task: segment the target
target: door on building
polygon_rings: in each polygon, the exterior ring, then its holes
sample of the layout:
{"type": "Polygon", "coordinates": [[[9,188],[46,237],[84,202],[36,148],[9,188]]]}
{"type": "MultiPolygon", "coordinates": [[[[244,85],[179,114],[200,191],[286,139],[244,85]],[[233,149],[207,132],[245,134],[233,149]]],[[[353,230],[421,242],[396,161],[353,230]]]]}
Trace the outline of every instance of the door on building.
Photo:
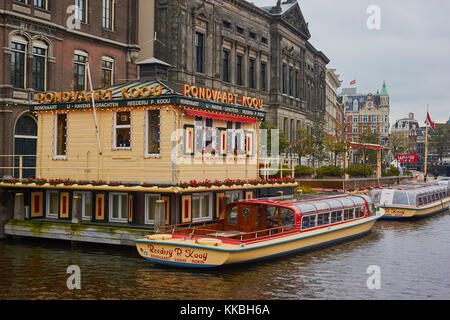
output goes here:
{"type": "Polygon", "coordinates": [[[30,178],[36,176],[36,165],[37,143],[37,123],[35,118],[31,115],[25,114],[20,117],[16,123],[14,141],[14,177],[30,178]]]}

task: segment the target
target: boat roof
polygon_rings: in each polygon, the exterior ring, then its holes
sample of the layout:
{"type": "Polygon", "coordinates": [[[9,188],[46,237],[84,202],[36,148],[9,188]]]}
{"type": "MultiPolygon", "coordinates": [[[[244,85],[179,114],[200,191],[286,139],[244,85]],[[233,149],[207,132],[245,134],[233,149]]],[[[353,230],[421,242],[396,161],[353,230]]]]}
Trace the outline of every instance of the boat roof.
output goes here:
{"type": "Polygon", "coordinates": [[[366,203],[371,204],[373,199],[366,195],[362,195],[335,193],[327,193],[325,194],[321,193],[319,194],[295,195],[286,197],[254,199],[237,201],[239,203],[244,203],[263,204],[293,208],[299,211],[303,214],[313,213],[323,211],[341,210],[345,208],[365,205],[366,203]]]}
{"type": "Polygon", "coordinates": [[[426,193],[439,191],[448,190],[449,186],[441,184],[433,183],[422,183],[418,184],[408,184],[398,185],[390,187],[384,187],[376,188],[373,192],[385,190],[390,189],[388,190],[405,191],[415,193],[426,193]]]}

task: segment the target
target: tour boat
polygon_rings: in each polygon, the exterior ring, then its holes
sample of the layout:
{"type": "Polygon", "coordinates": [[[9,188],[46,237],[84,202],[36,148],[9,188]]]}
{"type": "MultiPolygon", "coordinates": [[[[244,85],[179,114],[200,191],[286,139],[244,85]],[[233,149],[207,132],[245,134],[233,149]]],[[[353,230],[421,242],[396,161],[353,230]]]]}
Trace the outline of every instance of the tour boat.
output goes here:
{"type": "Polygon", "coordinates": [[[226,205],[219,219],[207,222],[161,227],[162,231],[142,239],[135,240],[137,249],[141,256],[152,262],[183,267],[216,267],[251,262],[307,250],[364,235],[370,231],[376,220],[382,217],[384,213],[383,209],[376,209],[370,197],[366,195],[335,194],[331,195],[308,195],[236,201],[226,205]]]}
{"type": "Polygon", "coordinates": [[[385,214],[383,219],[403,219],[420,218],[432,215],[444,211],[448,210],[450,201],[450,185],[440,185],[435,183],[433,184],[421,184],[401,185],[393,187],[387,187],[371,190],[369,194],[376,206],[385,209],[385,214]]]}

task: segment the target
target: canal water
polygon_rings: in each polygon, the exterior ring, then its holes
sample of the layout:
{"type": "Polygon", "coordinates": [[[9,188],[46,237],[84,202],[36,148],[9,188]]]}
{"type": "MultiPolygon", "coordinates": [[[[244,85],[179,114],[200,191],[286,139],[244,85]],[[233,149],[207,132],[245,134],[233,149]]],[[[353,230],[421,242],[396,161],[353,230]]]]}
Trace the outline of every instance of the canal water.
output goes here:
{"type": "Polygon", "coordinates": [[[159,266],[143,260],[133,247],[120,247],[82,244],[45,240],[23,239],[12,239],[0,240],[0,299],[112,299],[229,300],[252,300],[279,299],[287,300],[310,299],[450,299],[450,213],[446,212],[422,220],[407,222],[377,222],[371,233],[363,238],[314,251],[259,263],[217,270],[186,270],[159,266]],[[67,273],[67,268],[72,265],[79,266],[81,275],[81,289],[68,290],[67,279],[72,275],[67,273]]]}

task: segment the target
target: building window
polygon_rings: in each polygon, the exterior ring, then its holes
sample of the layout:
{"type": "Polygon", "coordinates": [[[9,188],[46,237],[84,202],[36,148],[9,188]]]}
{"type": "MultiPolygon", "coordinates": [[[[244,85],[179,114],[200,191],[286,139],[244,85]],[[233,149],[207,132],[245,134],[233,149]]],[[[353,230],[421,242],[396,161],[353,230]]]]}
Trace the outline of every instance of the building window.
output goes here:
{"type": "Polygon", "coordinates": [[[76,5],[75,14],[75,19],[83,23],[87,23],[88,19],[87,18],[87,1],[89,0],[75,0],[75,7],[76,5]]]}
{"type": "Polygon", "coordinates": [[[86,89],[86,69],[87,55],[83,53],[84,54],[77,54],[77,52],[74,56],[74,90],[77,91],[82,91],[86,89]]]}
{"type": "Polygon", "coordinates": [[[286,75],[287,77],[286,72],[287,72],[286,69],[286,65],[283,65],[282,68],[282,91],[283,93],[287,93],[286,82],[286,75]]]}
{"type": "Polygon", "coordinates": [[[237,26],[237,32],[242,35],[244,35],[244,29],[241,27],[237,26]]]}
{"type": "Polygon", "coordinates": [[[231,28],[231,23],[229,21],[223,20],[223,27],[229,29],[231,28]]]}
{"type": "Polygon", "coordinates": [[[115,0],[103,0],[103,10],[102,8],[103,25],[102,23],[103,28],[110,30],[113,30],[114,26],[114,4],[115,0]]]}
{"type": "Polygon", "coordinates": [[[110,193],[109,220],[113,222],[127,222],[128,220],[128,194],[126,193],[110,193]]]}
{"type": "Polygon", "coordinates": [[[257,36],[256,33],[250,31],[249,34],[250,38],[255,39],[256,39],[257,36]]]}
{"type": "Polygon", "coordinates": [[[353,102],[353,111],[358,111],[359,104],[357,99],[354,99],[353,102]]]}
{"type": "Polygon", "coordinates": [[[34,7],[35,7],[46,10],[47,8],[47,0],[33,0],[33,3],[34,7]]]}
{"type": "Polygon", "coordinates": [[[293,72],[292,68],[289,68],[289,95],[292,96],[293,96],[293,72]]]}
{"type": "Polygon", "coordinates": [[[55,134],[54,147],[54,157],[57,159],[65,159],[67,155],[67,113],[55,114],[55,131],[54,136],[55,134]]]}
{"type": "Polygon", "coordinates": [[[356,123],[358,122],[358,116],[353,116],[353,122],[356,123]]]}
{"type": "Polygon", "coordinates": [[[195,120],[194,130],[195,142],[195,153],[199,154],[206,153],[211,153],[212,151],[216,152],[218,148],[217,147],[217,130],[214,129],[214,124],[212,119],[208,118],[196,117],[195,120]]]}
{"type": "Polygon", "coordinates": [[[80,192],[76,191],[78,192],[74,192],[74,196],[76,196],[80,197],[81,201],[82,219],[82,220],[87,221],[93,220],[92,219],[92,196],[91,192],[80,192]]]}
{"type": "Polygon", "coordinates": [[[26,67],[25,63],[26,49],[26,43],[12,42],[11,49],[11,78],[13,87],[18,88],[25,88],[25,81],[26,67]]]}
{"type": "Polygon", "coordinates": [[[368,115],[363,115],[363,122],[366,123],[368,122],[368,115]]]}
{"type": "Polygon", "coordinates": [[[249,87],[252,88],[256,88],[255,77],[255,60],[253,59],[249,59],[249,87]]]}
{"type": "Polygon", "coordinates": [[[223,81],[228,82],[230,82],[229,71],[229,52],[225,50],[223,50],[222,53],[222,58],[223,76],[223,81]]]}
{"type": "Polygon", "coordinates": [[[358,128],[359,127],[355,126],[353,127],[353,131],[351,131],[355,134],[359,133],[358,132],[358,128]]]}
{"type": "Polygon", "coordinates": [[[102,60],[102,87],[105,88],[112,86],[114,84],[113,81],[114,61],[114,59],[107,57],[103,57],[102,60]]]}
{"type": "Polygon", "coordinates": [[[212,193],[203,193],[199,194],[193,194],[192,197],[192,213],[193,221],[211,220],[212,218],[212,193]]]}
{"type": "Polygon", "coordinates": [[[242,129],[242,123],[238,122],[227,121],[227,153],[230,154],[243,154],[245,151],[244,131],[242,129]]]}
{"type": "Polygon", "coordinates": [[[145,224],[154,224],[155,220],[155,216],[156,206],[157,201],[160,200],[160,195],[154,194],[146,194],[145,197],[145,224]]]}
{"type": "Polygon", "coordinates": [[[260,89],[264,91],[267,89],[266,84],[266,72],[267,74],[266,65],[267,67],[266,63],[262,62],[261,65],[261,80],[260,78],[261,83],[261,87],[260,89]]]}
{"type": "Polygon", "coordinates": [[[131,149],[131,111],[115,111],[114,132],[114,149],[131,149]]]}
{"type": "Polygon", "coordinates": [[[45,91],[46,83],[45,78],[46,80],[46,61],[47,49],[40,47],[33,47],[33,88],[37,91],[45,91]]]}
{"type": "Polygon", "coordinates": [[[243,60],[243,56],[239,55],[237,55],[236,73],[236,79],[237,85],[243,85],[243,76],[242,78],[243,72],[242,74],[243,67],[243,63],[242,65],[243,60]]]}
{"type": "Polygon", "coordinates": [[[147,155],[160,155],[160,110],[148,110],[147,113],[147,155]]]}
{"type": "Polygon", "coordinates": [[[204,73],[204,36],[202,33],[196,32],[195,37],[196,58],[196,72],[200,73],[204,73]]]}
{"type": "Polygon", "coordinates": [[[371,131],[372,133],[376,133],[376,126],[374,125],[371,126],[371,131]]]}
{"type": "Polygon", "coordinates": [[[57,191],[47,191],[46,194],[46,204],[47,202],[46,209],[46,217],[48,218],[52,218],[56,219],[58,218],[59,210],[59,192],[57,191]]]}
{"type": "Polygon", "coordinates": [[[262,43],[267,44],[268,44],[268,39],[264,37],[262,37],[261,40],[262,43]]]}
{"type": "Polygon", "coordinates": [[[299,98],[299,73],[296,69],[295,74],[295,97],[298,98],[299,98]]]}
{"type": "Polygon", "coordinates": [[[372,122],[377,122],[377,116],[376,115],[372,115],[372,122]]]}

